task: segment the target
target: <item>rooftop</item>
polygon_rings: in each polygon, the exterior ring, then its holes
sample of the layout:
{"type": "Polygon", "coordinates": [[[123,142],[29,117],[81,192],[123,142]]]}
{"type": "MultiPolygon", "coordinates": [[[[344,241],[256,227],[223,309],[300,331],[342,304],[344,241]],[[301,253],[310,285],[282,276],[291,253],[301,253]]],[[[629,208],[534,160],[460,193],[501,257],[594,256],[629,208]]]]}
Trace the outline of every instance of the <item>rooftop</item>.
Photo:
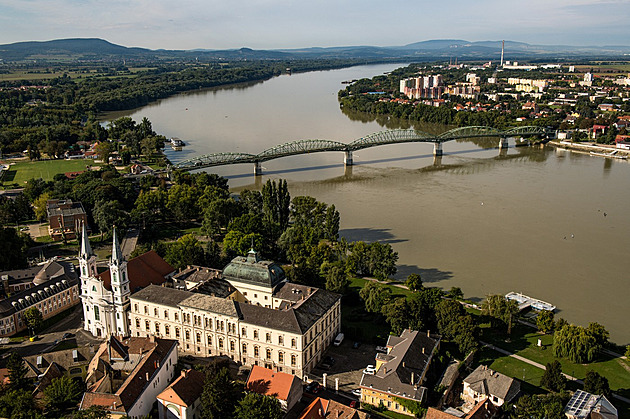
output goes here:
{"type": "Polygon", "coordinates": [[[200,396],[203,390],[203,384],[205,380],[205,374],[199,371],[188,369],[190,370],[183,370],[180,376],[161,393],[156,397],[159,399],[167,403],[173,403],[182,406],[190,407],[200,396]]]}
{"type": "Polygon", "coordinates": [[[290,392],[294,382],[300,382],[301,386],[301,380],[293,375],[276,371],[256,365],[254,365],[249,375],[246,385],[247,390],[261,394],[274,397],[280,400],[288,400],[290,392]]]}
{"type": "Polygon", "coordinates": [[[520,382],[512,378],[495,371],[484,365],[480,365],[469,375],[464,379],[464,383],[467,383],[472,390],[479,394],[495,396],[505,401],[506,403],[512,400],[520,390],[520,382]]]}
{"type": "Polygon", "coordinates": [[[239,256],[234,258],[223,270],[223,278],[231,282],[237,282],[252,285],[264,286],[274,288],[280,283],[286,279],[285,274],[281,267],[274,262],[260,260],[257,253],[252,249],[246,257],[239,256]]]}
{"type": "MultiPolygon", "coordinates": [[[[128,276],[130,284],[130,289],[132,293],[151,284],[160,285],[165,282],[167,276],[176,270],[160,257],[155,251],[152,250],[128,261],[127,266],[128,276]]],[[[109,269],[99,274],[99,277],[104,283],[105,288],[111,291],[111,280],[109,269]]]]}

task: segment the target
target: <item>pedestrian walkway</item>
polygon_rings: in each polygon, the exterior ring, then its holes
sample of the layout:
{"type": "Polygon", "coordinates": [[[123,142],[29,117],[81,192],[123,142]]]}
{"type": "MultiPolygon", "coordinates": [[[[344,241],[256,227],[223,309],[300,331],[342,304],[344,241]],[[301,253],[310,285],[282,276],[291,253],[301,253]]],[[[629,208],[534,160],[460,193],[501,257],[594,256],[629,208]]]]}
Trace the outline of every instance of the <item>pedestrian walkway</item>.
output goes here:
{"type": "MultiPolygon", "coordinates": [[[[486,342],[480,341],[481,344],[493,350],[536,367],[543,370],[547,368],[543,365],[534,361],[513,353],[486,342]]],[[[562,374],[568,379],[576,382],[582,385],[585,383],[582,380],[564,373],[562,374]]],[[[630,399],[613,393],[613,398],[617,399],[625,403],[630,404],[630,399]]]]}

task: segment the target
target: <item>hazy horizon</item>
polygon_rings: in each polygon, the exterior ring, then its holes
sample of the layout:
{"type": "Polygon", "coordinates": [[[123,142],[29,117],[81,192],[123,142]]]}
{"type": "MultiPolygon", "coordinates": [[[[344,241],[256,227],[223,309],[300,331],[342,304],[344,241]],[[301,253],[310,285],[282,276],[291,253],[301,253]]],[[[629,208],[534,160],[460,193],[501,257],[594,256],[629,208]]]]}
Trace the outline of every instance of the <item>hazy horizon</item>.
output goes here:
{"type": "Polygon", "coordinates": [[[106,2],[91,0],[0,0],[0,44],[71,38],[100,38],[119,45],[152,49],[236,49],[244,47],[255,49],[280,49],[351,46],[400,46],[425,40],[446,39],[460,39],[472,42],[508,40],[541,45],[595,46],[624,45],[623,41],[630,39],[627,23],[630,19],[630,8],[624,0],[557,0],[553,2],[534,0],[526,2],[491,0],[468,2],[460,0],[425,3],[403,0],[390,4],[368,0],[293,2],[289,0],[242,0],[230,3],[213,0],[157,0],[113,0],[106,2]]]}

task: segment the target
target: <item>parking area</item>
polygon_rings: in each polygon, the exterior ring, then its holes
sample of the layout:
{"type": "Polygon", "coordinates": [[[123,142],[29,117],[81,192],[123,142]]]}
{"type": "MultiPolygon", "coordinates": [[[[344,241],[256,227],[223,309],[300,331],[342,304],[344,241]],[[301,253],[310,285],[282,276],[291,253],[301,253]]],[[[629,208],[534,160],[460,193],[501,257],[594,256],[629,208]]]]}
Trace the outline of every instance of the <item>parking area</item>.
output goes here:
{"type": "Polygon", "coordinates": [[[327,356],[333,357],[335,361],[328,370],[317,367],[308,375],[322,383],[322,374],[327,373],[327,387],[334,390],[335,386],[335,379],[339,379],[339,391],[344,393],[349,396],[356,398],[356,396],[351,396],[351,392],[359,387],[363,372],[366,366],[375,364],[376,349],[376,345],[361,343],[355,348],[354,346],[355,342],[346,338],[340,346],[331,345],[324,355],[323,359],[327,356]]]}

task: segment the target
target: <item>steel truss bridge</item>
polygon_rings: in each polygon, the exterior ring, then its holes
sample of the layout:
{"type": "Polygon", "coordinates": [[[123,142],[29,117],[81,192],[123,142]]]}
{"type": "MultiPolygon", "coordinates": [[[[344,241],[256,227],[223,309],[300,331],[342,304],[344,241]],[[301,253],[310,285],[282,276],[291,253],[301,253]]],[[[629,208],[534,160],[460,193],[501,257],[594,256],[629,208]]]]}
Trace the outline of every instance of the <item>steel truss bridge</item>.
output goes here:
{"type": "Polygon", "coordinates": [[[534,126],[525,126],[502,130],[490,127],[480,126],[471,126],[453,129],[437,135],[411,129],[407,130],[400,129],[377,132],[360,138],[348,143],[343,143],[331,140],[313,139],[298,140],[275,146],[256,154],[226,152],[201,155],[176,164],[171,168],[182,170],[193,170],[217,166],[246,163],[254,163],[254,171],[256,175],[262,174],[262,162],[289,156],[333,151],[345,153],[344,164],[353,165],[352,152],[372,147],[402,143],[434,143],[434,155],[442,155],[442,143],[459,139],[493,137],[499,138],[499,148],[507,147],[507,137],[546,137],[549,133],[546,128],[534,126]]]}

